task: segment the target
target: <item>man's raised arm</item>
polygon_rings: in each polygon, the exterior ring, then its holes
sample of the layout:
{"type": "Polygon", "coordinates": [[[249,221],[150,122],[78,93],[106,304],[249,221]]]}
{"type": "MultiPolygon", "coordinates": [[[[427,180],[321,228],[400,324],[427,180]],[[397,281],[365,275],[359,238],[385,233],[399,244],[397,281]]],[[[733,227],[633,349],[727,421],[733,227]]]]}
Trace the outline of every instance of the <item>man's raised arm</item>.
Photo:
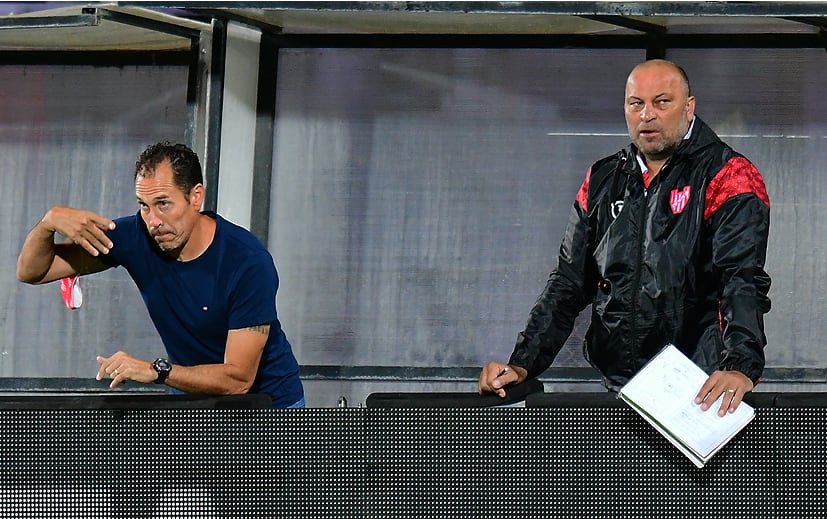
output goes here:
{"type": "Polygon", "coordinates": [[[107,254],[114,245],[104,232],[115,228],[114,222],[93,212],[63,207],[53,207],[29,233],[19,254],[17,266],[17,276],[20,281],[31,284],[42,284],[73,275],[88,274],[104,270],[108,267],[99,259],[100,254],[107,254]],[[56,232],[68,238],[65,242],[55,243],[54,238],[56,232]]]}

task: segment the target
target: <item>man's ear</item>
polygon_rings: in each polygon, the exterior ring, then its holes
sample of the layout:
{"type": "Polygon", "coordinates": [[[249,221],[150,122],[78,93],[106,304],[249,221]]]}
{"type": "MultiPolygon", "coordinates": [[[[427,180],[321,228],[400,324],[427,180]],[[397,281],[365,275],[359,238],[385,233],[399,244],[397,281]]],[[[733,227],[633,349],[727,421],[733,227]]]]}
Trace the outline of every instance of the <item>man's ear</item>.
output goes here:
{"type": "Polygon", "coordinates": [[[191,189],[189,199],[190,204],[196,206],[194,207],[200,208],[203,202],[204,194],[204,187],[202,183],[197,184],[191,189]]]}

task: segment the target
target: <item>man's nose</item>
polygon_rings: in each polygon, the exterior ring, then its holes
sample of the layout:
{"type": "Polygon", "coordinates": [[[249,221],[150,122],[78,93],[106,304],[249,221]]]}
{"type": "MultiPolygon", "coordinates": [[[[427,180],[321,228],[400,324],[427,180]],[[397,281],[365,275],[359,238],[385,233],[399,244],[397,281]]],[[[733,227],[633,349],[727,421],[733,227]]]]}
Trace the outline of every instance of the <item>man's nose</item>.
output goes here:
{"type": "Polygon", "coordinates": [[[156,229],[162,225],[162,221],[154,211],[150,210],[148,217],[148,221],[150,228],[154,228],[156,229]]]}
{"type": "Polygon", "coordinates": [[[648,121],[654,119],[654,112],[649,106],[645,106],[641,109],[640,113],[640,117],[642,121],[648,121]]]}

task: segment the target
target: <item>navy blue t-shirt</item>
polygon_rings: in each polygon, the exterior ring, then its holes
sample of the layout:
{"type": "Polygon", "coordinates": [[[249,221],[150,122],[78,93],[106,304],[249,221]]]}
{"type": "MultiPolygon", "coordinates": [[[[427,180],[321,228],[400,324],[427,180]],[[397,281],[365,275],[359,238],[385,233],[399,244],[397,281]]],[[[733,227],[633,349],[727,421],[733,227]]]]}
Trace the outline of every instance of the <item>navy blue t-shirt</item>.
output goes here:
{"type": "Polygon", "coordinates": [[[172,363],[187,366],[223,363],[228,331],[269,323],[270,331],[251,393],[265,393],[271,396],[274,407],[284,407],[294,404],[304,396],[298,365],[277,317],[276,304],[278,277],[272,256],[256,237],[248,231],[212,213],[203,213],[217,220],[214,240],[202,255],[192,261],[178,262],[162,252],[148,232],[139,214],[116,219],[116,229],[107,233],[114,245],[108,254],[100,257],[110,267],[124,266],[137,285],[172,363]]]}

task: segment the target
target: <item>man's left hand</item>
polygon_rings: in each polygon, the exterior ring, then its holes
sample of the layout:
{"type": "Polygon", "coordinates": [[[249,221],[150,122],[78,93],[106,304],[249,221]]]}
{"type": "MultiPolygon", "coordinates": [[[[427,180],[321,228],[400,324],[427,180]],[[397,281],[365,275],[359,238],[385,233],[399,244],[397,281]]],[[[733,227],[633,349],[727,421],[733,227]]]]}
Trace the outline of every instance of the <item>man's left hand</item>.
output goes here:
{"type": "Polygon", "coordinates": [[[128,380],[132,380],[144,383],[150,383],[155,381],[158,375],[152,367],[152,363],[144,360],[133,357],[121,351],[120,351],[109,357],[98,356],[96,359],[100,366],[96,379],[101,380],[108,376],[112,379],[110,384],[110,388],[114,388],[128,380]]]}
{"type": "Polygon", "coordinates": [[[717,414],[724,417],[727,412],[733,413],[741,402],[745,394],[751,391],[754,387],[752,381],[740,371],[715,371],[705,382],[695,399],[695,403],[700,405],[702,410],[706,411],[723,395],[722,402],[717,414]]]}

